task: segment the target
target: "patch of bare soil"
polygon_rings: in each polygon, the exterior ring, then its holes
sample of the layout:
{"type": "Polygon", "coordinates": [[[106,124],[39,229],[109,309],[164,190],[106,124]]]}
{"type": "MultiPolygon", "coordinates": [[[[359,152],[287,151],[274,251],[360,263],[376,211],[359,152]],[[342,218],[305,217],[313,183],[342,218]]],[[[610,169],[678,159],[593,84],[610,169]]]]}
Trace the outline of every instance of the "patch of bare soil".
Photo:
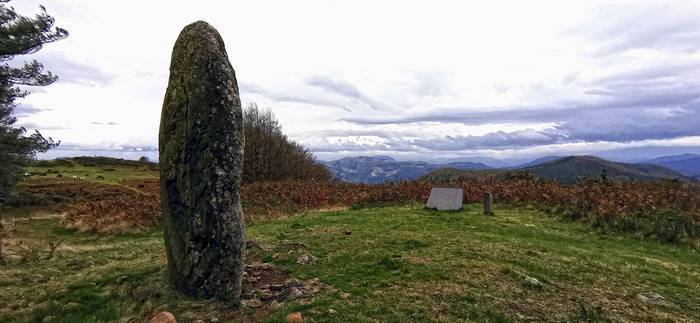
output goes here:
{"type": "MultiPolygon", "coordinates": [[[[322,293],[333,292],[334,288],[321,282],[316,278],[303,281],[290,277],[282,267],[260,261],[264,251],[255,241],[248,241],[247,246],[245,270],[243,274],[243,288],[240,306],[237,307],[214,299],[202,301],[196,301],[180,295],[167,306],[154,307],[141,319],[133,318],[125,321],[132,322],[138,322],[145,318],[146,322],[163,311],[173,312],[178,322],[204,322],[227,321],[260,322],[276,311],[281,309],[288,303],[292,302],[306,304],[311,303],[316,296],[322,293]]],[[[161,295],[151,293],[158,288],[149,287],[140,287],[132,288],[128,294],[137,300],[148,302],[148,297],[161,295]]],[[[161,286],[168,290],[166,293],[176,293],[168,286],[161,286]]],[[[289,246],[293,248],[296,244],[290,243],[289,246]]]]}

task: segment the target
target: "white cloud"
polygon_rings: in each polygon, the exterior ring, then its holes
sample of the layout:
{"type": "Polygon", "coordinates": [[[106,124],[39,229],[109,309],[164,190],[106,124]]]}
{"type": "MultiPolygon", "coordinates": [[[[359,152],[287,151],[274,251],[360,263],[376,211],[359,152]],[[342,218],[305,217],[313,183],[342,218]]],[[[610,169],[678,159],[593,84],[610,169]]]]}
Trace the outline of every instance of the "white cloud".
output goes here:
{"type": "Polygon", "coordinates": [[[62,141],[87,147],[155,146],[172,45],[182,27],[198,19],[207,20],[221,32],[241,86],[242,100],[272,108],[289,135],[321,153],[324,158],[340,156],[346,152],[433,156],[488,154],[494,156],[573,151],[572,146],[586,149],[635,147],[656,139],[658,145],[679,145],[675,138],[696,138],[688,122],[673,122],[678,115],[699,116],[696,91],[700,82],[700,31],[700,4],[691,0],[660,4],[649,1],[398,1],[224,1],[123,1],[15,0],[10,3],[24,14],[33,14],[41,2],[71,34],[68,39],[49,45],[36,57],[65,80],[27,97],[22,103],[45,111],[24,115],[21,120],[62,141]],[[635,133],[617,133],[606,128],[615,123],[612,115],[635,133]],[[657,133],[644,127],[652,118],[666,119],[657,133]],[[395,120],[385,124],[353,123],[346,120],[395,120]],[[474,143],[498,145],[488,150],[474,143]],[[555,128],[558,136],[552,145],[550,136],[555,128]],[[610,114],[597,113],[596,107],[604,107],[610,114]]]}

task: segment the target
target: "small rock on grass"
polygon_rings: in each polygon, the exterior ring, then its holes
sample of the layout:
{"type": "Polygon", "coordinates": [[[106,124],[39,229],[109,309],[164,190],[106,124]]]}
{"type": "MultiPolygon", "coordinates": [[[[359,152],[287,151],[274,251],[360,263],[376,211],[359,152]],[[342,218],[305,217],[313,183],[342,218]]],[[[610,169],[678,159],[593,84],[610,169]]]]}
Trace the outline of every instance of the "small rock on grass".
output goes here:
{"type": "Polygon", "coordinates": [[[532,287],[536,287],[538,288],[543,286],[543,284],[537,279],[533,277],[527,276],[525,276],[525,282],[528,286],[532,287]]]}
{"type": "Polygon", "coordinates": [[[282,308],[283,306],[283,304],[274,300],[270,303],[270,308],[273,310],[278,310],[282,308]]]}
{"type": "Polygon", "coordinates": [[[177,323],[176,319],[172,313],[166,311],[162,311],[155,316],[149,320],[149,323],[177,323]]]}
{"type": "Polygon", "coordinates": [[[333,315],[337,313],[337,312],[336,310],[331,308],[331,309],[328,310],[328,313],[331,315],[333,315]]]}
{"type": "Polygon", "coordinates": [[[286,280],[285,281],[284,283],[285,287],[296,287],[301,285],[301,283],[298,279],[294,278],[291,278],[286,280]]]}
{"type": "Polygon", "coordinates": [[[340,298],[346,300],[344,299],[348,299],[350,296],[350,294],[349,293],[341,292],[340,294],[340,298]]]}
{"type": "Polygon", "coordinates": [[[309,298],[313,297],[313,294],[298,287],[291,287],[279,293],[276,297],[276,300],[279,302],[289,301],[304,298],[309,298]]]}
{"type": "Polygon", "coordinates": [[[303,323],[304,321],[304,319],[301,313],[299,312],[295,312],[288,314],[286,317],[286,319],[288,323],[303,323]]]}
{"type": "Polygon", "coordinates": [[[302,255],[297,259],[297,263],[303,265],[309,265],[314,263],[317,259],[318,258],[310,254],[307,253],[302,255]]]}
{"type": "Polygon", "coordinates": [[[670,307],[676,307],[678,306],[666,300],[662,295],[656,293],[650,292],[646,292],[648,293],[641,293],[637,295],[637,298],[646,303],[654,305],[670,307]]]}

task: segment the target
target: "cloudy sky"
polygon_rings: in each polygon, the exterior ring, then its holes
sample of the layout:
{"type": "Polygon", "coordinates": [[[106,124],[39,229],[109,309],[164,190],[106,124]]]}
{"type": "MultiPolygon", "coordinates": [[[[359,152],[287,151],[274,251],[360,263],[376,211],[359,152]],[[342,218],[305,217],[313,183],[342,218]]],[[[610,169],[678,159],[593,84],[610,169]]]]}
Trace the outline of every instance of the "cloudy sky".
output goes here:
{"type": "Polygon", "coordinates": [[[19,60],[36,58],[61,78],[55,85],[33,91],[17,108],[21,124],[63,141],[60,149],[49,156],[88,153],[136,158],[143,154],[156,157],[158,126],[172,47],[182,27],[195,20],[206,20],[221,32],[238,78],[242,101],[271,108],[281,122],[286,133],[326,160],[349,155],[388,155],[405,159],[426,159],[483,156],[503,158],[592,153],[621,158],[637,158],[677,152],[700,152],[700,1],[381,1],[133,1],[17,0],[10,2],[21,14],[35,14],[42,3],[71,37],[47,46],[41,52],[19,60]]]}

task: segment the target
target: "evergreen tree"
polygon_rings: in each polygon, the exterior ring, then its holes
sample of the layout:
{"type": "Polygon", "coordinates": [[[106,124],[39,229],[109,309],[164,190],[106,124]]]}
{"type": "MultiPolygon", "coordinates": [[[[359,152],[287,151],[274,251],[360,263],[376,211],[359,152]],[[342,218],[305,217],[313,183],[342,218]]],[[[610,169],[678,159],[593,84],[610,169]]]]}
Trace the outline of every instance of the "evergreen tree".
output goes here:
{"type": "MultiPolygon", "coordinates": [[[[57,76],[43,69],[43,65],[35,60],[25,63],[19,67],[13,67],[9,63],[15,56],[31,54],[40,50],[44,44],[63,39],[68,36],[68,32],[62,28],[54,27],[54,18],[48,15],[44,7],[40,6],[40,13],[31,18],[18,14],[13,7],[6,5],[10,0],[0,0],[0,208],[2,207],[10,191],[20,176],[23,164],[35,157],[37,152],[44,152],[59,144],[50,138],[45,138],[37,131],[28,135],[25,128],[14,126],[16,119],[13,114],[17,99],[24,97],[30,93],[18,87],[18,85],[33,86],[48,86],[57,80],[57,76]]],[[[0,222],[0,240],[2,237],[2,226],[0,222]]],[[[2,262],[1,245],[0,243],[0,262],[2,262]]]]}

